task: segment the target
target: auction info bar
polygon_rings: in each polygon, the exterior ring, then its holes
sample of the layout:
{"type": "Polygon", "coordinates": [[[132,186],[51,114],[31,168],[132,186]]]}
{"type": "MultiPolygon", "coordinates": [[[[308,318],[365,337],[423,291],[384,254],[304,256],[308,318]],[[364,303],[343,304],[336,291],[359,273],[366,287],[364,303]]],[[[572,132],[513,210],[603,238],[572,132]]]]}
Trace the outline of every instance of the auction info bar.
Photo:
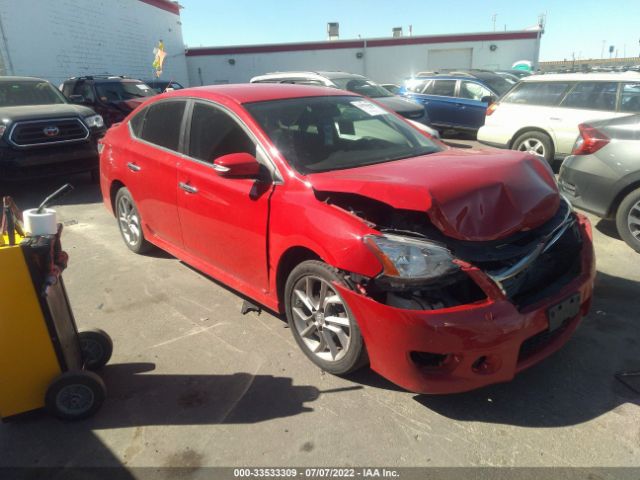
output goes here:
{"type": "Polygon", "coordinates": [[[559,480],[640,480],[640,467],[576,468],[562,468],[545,467],[527,468],[495,467],[427,467],[370,467],[190,467],[180,468],[174,467],[162,468],[144,467],[126,469],[118,467],[66,468],[0,468],[0,480],[44,479],[71,480],[174,480],[178,479],[201,480],[230,480],[255,478],[266,479],[382,479],[421,480],[559,480]]]}

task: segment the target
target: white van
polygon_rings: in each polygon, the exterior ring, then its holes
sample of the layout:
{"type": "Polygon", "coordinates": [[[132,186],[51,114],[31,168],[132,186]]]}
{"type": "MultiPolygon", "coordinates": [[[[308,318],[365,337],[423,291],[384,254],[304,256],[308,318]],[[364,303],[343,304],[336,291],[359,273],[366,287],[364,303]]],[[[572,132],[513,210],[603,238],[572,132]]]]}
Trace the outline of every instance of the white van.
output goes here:
{"type": "Polygon", "coordinates": [[[570,154],[579,132],[578,125],[586,121],[610,118],[640,112],[640,73],[634,72],[617,73],[554,74],[525,77],[497,102],[488,107],[484,126],[478,131],[477,138],[481,143],[497,147],[525,151],[542,156],[550,162],[554,159],[561,159],[570,154]]]}

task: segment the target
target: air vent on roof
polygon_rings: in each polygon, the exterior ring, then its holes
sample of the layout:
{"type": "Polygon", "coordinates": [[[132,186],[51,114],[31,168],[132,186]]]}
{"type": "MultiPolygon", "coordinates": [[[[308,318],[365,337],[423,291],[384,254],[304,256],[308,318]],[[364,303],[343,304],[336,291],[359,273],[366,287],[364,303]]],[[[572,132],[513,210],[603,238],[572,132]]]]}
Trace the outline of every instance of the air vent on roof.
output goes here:
{"type": "Polygon", "coordinates": [[[403,28],[401,27],[394,27],[392,30],[394,39],[395,38],[399,38],[403,36],[403,28]]]}

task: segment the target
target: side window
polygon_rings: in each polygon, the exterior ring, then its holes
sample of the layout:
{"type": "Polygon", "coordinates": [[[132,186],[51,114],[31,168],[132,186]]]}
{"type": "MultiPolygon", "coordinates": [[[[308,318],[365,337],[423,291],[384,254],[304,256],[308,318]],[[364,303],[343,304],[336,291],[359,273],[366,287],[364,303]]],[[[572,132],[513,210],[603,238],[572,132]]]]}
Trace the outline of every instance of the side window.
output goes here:
{"type": "Polygon", "coordinates": [[[578,82],[575,86],[568,94],[562,102],[561,106],[569,108],[614,111],[615,109],[618,82],[578,82]]]}
{"type": "Polygon", "coordinates": [[[73,83],[69,82],[65,82],[63,85],[62,92],[67,98],[74,93],[72,93],[73,89],[73,83]]]}
{"type": "Polygon", "coordinates": [[[427,87],[423,93],[426,94],[440,96],[444,96],[455,97],[455,92],[456,80],[435,80],[427,87]]]}
{"type": "Polygon", "coordinates": [[[89,102],[95,102],[95,95],[93,89],[91,85],[85,82],[77,83],[74,90],[74,95],[81,95],[89,102]]]}
{"type": "Polygon", "coordinates": [[[570,85],[568,82],[523,82],[511,91],[501,102],[534,105],[545,106],[557,106],[564,94],[570,85]]]}
{"type": "Polygon", "coordinates": [[[212,106],[201,103],[195,103],[192,114],[188,155],[194,158],[211,164],[217,158],[225,154],[246,152],[256,156],[256,145],[236,121],[223,111],[212,106]]]}
{"type": "Polygon", "coordinates": [[[627,83],[623,84],[622,89],[620,109],[621,112],[640,112],[640,82],[633,83],[627,83]]]}
{"type": "Polygon", "coordinates": [[[153,104],[147,110],[142,127],[140,138],[151,143],[171,150],[178,151],[180,132],[185,105],[185,101],[167,101],[153,104]]]}
{"type": "Polygon", "coordinates": [[[407,92],[420,93],[424,93],[423,91],[429,84],[432,80],[409,80],[405,83],[407,92]]]}
{"type": "Polygon", "coordinates": [[[481,85],[477,83],[468,81],[462,81],[460,89],[460,97],[463,98],[480,101],[484,97],[493,95],[488,89],[481,85]]]}

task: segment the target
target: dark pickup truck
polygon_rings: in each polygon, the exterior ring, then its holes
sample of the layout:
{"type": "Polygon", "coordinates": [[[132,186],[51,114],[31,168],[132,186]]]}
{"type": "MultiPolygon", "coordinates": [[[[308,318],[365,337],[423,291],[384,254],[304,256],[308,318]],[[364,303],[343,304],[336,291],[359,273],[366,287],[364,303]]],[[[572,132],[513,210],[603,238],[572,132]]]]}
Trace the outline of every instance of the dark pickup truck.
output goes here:
{"type": "Polygon", "coordinates": [[[0,77],[0,181],[29,179],[61,174],[88,172],[97,177],[98,161],[97,140],[106,132],[103,118],[88,107],[70,104],[61,92],[46,80],[28,77],[0,77]]]}

